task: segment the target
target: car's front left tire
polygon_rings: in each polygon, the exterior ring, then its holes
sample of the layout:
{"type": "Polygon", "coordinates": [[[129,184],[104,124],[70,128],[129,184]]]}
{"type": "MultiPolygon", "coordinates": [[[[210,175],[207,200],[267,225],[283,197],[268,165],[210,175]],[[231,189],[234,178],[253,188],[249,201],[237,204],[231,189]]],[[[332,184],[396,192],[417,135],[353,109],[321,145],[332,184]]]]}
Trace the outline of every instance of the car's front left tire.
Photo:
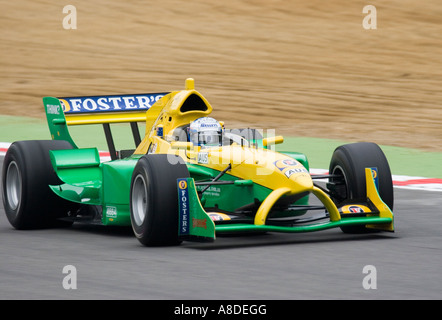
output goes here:
{"type": "MultiPolygon", "coordinates": [[[[330,196],[338,207],[350,202],[366,201],[366,187],[365,168],[377,168],[377,177],[379,188],[379,195],[386,205],[393,211],[394,198],[392,177],[388,161],[382,150],[377,144],[368,142],[360,142],[340,146],[335,149],[330,162],[329,171],[333,178],[330,179],[330,185],[334,185],[334,189],[330,196]]],[[[342,231],[346,233],[360,233],[371,232],[372,230],[363,226],[349,226],[341,227],[342,231]]]]}

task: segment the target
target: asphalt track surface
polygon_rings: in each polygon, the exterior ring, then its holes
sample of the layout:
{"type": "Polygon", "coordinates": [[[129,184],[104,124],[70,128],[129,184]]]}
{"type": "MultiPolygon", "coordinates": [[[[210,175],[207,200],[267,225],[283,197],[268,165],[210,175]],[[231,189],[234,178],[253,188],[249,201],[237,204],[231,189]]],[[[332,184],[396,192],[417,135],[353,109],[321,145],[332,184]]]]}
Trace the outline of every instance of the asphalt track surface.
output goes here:
{"type": "Polygon", "coordinates": [[[243,300],[352,299],[358,300],[373,299],[442,299],[442,276],[440,269],[442,262],[442,198],[440,192],[436,192],[395,189],[395,216],[396,232],[361,235],[347,235],[337,229],[303,234],[285,234],[271,233],[263,235],[228,237],[218,237],[214,243],[204,244],[187,242],[177,247],[149,248],[141,246],[134,236],[130,228],[114,228],[76,224],[71,228],[27,231],[19,231],[12,228],[5,215],[2,203],[0,209],[0,299],[83,299],[208,300],[243,300]],[[74,266],[77,272],[77,289],[67,289],[63,288],[63,280],[68,274],[63,272],[63,268],[68,265],[74,266]],[[366,276],[376,276],[376,289],[364,289],[363,282],[366,276]],[[364,266],[375,266],[369,273],[364,273],[364,266]]]}

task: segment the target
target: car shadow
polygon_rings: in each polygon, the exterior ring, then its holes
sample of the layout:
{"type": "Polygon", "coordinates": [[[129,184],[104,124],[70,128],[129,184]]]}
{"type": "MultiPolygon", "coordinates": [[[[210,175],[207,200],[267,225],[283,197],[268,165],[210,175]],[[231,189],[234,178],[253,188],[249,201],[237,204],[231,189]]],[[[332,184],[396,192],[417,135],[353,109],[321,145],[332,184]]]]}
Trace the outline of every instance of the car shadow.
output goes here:
{"type": "Polygon", "coordinates": [[[218,236],[214,242],[207,243],[183,242],[181,246],[188,249],[205,250],[234,249],[250,247],[278,246],[285,245],[308,244],[331,242],[343,242],[388,240],[397,239],[398,237],[392,233],[379,233],[357,234],[346,234],[336,230],[333,232],[312,233],[292,234],[269,233],[258,235],[226,235],[218,236]]]}

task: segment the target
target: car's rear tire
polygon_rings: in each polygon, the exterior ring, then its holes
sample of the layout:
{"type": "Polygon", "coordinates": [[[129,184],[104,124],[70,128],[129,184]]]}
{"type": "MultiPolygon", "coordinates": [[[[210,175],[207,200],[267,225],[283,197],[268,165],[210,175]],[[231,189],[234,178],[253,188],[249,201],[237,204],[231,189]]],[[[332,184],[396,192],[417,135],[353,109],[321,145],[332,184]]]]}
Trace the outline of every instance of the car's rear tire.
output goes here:
{"type": "Polygon", "coordinates": [[[131,222],[134,233],[139,241],[146,246],[154,246],[177,245],[181,242],[178,237],[178,202],[177,179],[189,177],[189,173],[186,165],[181,158],[170,155],[160,154],[149,154],[140,158],[135,167],[132,175],[130,195],[130,210],[131,222]]]}
{"type": "MultiPolygon", "coordinates": [[[[381,198],[388,207],[393,210],[394,199],[392,178],[389,165],[384,153],[378,145],[374,143],[364,142],[342,145],[336,148],[332,156],[329,168],[329,173],[334,176],[338,176],[338,178],[330,178],[330,185],[333,185],[333,191],[330,196],[338,207],[350,201],[366,200],[366,189],[365,168],[370,167],[377,167],[377,176],[379,188],[378,192],[381,198]]],[[[363,233],[372,231],[363,226],[351,226],[341,227],[342,231],[346,233],[363,233]]]]}
{"type": "Polygon", "coordinates": [[[41,228],[65,225],[65,222],[58,221],[58,219],[66,216],[69,211],[75,210],[78,206],[55,195],[49,187],[49,185],[56,185],[61,183],[52,166],[48,150],[72,149],[72,146],[66,141],[48,140],[35,140],[33,141],[22,141],[14,142],[9,148],[4,158],[2,176],[2,193],[4,209],[7,217],[12,226],[17,229],[28,229],[41,228]]]}

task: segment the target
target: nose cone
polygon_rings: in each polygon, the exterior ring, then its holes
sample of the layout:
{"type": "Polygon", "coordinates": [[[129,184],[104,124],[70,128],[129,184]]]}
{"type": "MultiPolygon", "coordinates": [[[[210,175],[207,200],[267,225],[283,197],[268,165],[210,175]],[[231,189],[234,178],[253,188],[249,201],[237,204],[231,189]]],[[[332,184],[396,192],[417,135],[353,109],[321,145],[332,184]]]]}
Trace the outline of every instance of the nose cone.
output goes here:
{"type": "Polygon", "coordinates": [[[308,191],[312,190],[313,186],[313,182],[310,175],[308,173],[302,172],[304,173],[297,173],[290,176],[290,180],[294,181],[296,186],[296,192],[301,192],[308,191]]]}
{"type": "Polygon", "coordinates": [[[311,191],[313,187],[313,182],[309,173],[307,169],[299,162],[293,159],[283,159],[275,162],[276,169],[277,167],[281,173],[292,182],[291,187],[294,193],[300,192],[311,191]]]}

